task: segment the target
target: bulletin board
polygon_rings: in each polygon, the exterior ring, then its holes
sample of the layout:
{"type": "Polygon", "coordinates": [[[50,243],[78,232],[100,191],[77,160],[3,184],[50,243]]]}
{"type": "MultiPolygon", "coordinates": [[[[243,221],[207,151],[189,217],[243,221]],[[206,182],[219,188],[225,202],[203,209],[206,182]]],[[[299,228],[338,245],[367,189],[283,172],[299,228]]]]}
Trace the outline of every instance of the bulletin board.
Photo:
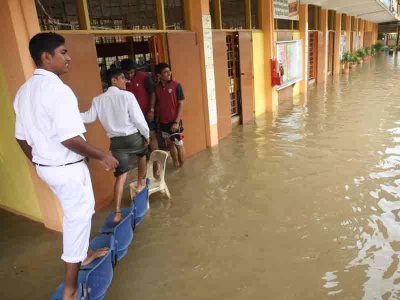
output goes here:
{"type": "Polygon", "coordinates": [[[282,89],[302,80],[303,67],[302,58],[302,40],[294,40],[290,41],[281,41],[277,42],[277,61],[283,66],[284,72],[283,80],[283,84],[277,87],[277,91],[278,90],[282,89]]]}

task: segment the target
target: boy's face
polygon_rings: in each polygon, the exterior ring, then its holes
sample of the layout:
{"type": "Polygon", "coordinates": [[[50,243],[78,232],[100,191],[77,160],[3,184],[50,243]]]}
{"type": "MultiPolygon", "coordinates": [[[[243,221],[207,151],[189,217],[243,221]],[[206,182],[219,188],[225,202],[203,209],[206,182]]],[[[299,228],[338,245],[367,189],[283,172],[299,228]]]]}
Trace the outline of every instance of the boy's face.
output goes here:
{"type": "Polygon", "coordinates": [[[58,75],[61,75],[68,72],[69,68],[69,64],[71,60],[70,56],[67,53],[67,48],[64,46],[66,45],[62,45],[60,46],[54,50],[54,55],[51,55],[51,53],[45,52],[43,52],[42,57],[42,61],[44,66],[46,66],[48,70],[58,75]]]}
{"type": "Polygon", "coordinates": [[[159,79],[163,81],[170,81],[171,79],[172,73],[170,69],[171,68],[165,68],[165,70],[164,68],[160,74],[158,74],[159,79]]]}
{"type": "Polygon", "coordinates": [[[120,89],[121,90],[126,90],[126,82],[127,82],[124,74],[122,74],[117,77],[112,78],[112,85],[120,89]]]}
{"type": "Polygon", "coordinates": [[[132,76],[133,78],[135,74],[135,70],[133,69],[132,69],[128,71],[124,71],[125,77],[127,80],[131,80],[132,78],[132,76]]]}

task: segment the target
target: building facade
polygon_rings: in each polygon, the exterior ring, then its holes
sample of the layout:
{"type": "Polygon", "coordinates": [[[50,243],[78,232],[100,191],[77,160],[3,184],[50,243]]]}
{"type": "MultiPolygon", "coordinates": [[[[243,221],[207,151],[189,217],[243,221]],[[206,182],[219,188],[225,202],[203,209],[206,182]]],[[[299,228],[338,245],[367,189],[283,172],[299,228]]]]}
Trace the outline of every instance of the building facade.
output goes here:
{"type": "MultiPolygon", "coordinates": [[[[309,84],[325,82],[329,77],[341,73],[340,56],[343,51],[355,51],[361,47],[374,44],[377,39],[377,24],[357,17],[294,0],[285,1],[273,0],[140,0],[136,1],[114,0],[109,1],[89,0],[3,0],[0,4],[1,43],[0,52],[0,99],[2,106],[0,145],[0,207],[44,223],[46,227],[61,231],[62,212],[53,194],[37,176],[34,167],[27,161],[15,142],[14,133],[14,115],[12,103],[17,90],[33,74],[34,66],[29,54],[28,45],[30,38],[40,31],[55,31],[65,36],[72,61],[69,73],[62,78],[76,93],[81,111],[88,109],[94,96],[100,94],[104,88],[104,71],[112,65],[118,65],[121,60],[129,57],[136,61],[139,68],[153,75],[154,65],[164,60],[171,64],[174,78],[182,83],[186,97],[184,117],[185,125],[185,140],[188,157],[216,145],[220,140],[229,135],[237,124],[244,125],[263,113],[275,111],[281,101],[287,101],[300,94],[306,94],[309,84]],[[285,71],[281,78],[276,74],[281,70],[285,71]]],[[[112,198],[113,177],[111,173],[105,173],[96,162],[91,162],[91,170],[96,200],[96,210],[108,205],[112,198]]],[[[104,151],[108,151],[109,141],[99,122],[87,127],[87,140],[104,151]]]]}

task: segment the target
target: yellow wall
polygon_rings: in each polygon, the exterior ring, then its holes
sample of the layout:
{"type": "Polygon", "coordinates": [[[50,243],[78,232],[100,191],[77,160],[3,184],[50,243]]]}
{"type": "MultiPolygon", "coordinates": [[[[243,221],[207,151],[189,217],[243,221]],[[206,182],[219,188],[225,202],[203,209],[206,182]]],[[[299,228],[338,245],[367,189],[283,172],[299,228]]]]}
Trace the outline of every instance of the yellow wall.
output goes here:
{"type": "Polygon", "coordinates": [[[0,114],[0,200],[0,206],[12,211],[22,214],[36,220],[42,220],[42,216],[29,170],[27,161],[22,153],[19,149],[14,136],[14,128],[15,118],[11,100],[8,91],[5,75],[3,71],[3,67],[0,64],[0,101],[1,105],[0,114]]]}
{"type": "Polygon", "coordinates": [[[267,99],[266,90],[265,67],[264,44],[264,33],[260,32],[252,32],[253,44],[253,63],[254,83],[254,87],[255,115],[256,117],[266,112],[267,107],[266,97],[267,99]]]}

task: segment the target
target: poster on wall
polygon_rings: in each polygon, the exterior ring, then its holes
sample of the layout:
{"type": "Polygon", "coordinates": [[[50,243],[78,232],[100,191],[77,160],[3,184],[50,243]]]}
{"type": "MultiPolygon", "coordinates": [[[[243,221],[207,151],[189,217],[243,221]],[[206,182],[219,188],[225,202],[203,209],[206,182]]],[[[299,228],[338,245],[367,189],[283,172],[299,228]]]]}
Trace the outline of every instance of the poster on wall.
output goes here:
{"type": "Polygon", "coordinates": [[[299,20],[299,16],[300,0],[274,0],[274,16],[277,20],[278,19],[299,20]]]}
{"type": "Polygon", "coordinates": [[[277,60],[282,66],[284,70],[283,80],[283,84],[277,88],[278,90],[282,89],[299,81],[302,80],[302,68],[303,70],[302,61],[302,40],[293,40],[291,41],[287,41],[277,42],[277,60]]]}

